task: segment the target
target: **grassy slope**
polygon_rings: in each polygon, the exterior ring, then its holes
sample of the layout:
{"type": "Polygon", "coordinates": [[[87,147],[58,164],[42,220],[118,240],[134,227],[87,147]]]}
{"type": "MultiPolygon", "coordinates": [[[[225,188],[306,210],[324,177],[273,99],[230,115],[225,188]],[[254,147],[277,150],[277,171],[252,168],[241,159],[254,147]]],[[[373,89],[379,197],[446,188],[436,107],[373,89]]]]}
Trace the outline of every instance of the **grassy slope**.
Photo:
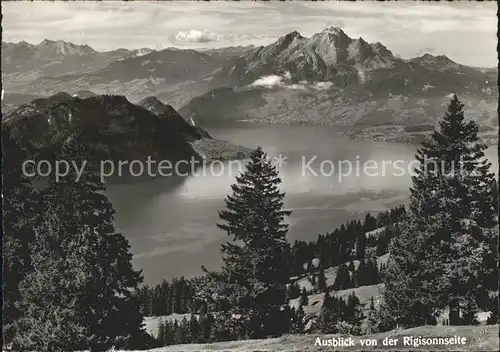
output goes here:
{"type": "MultiPolygon", "coordinates": [[[[383,290],[384,284],[379,284],[377,285],[363,286],[361,287],[331,292],[330,295],[334,294],[338,297],[342,297],[345,301],[349,295],[354,292],[359,299],[361,304],[364,305],[364,309],[368,309],[371,298],[372,296],[376,302],[381,295],[383,290]]],[[[306,316],[311,315],[315,315],[319,314],[324,298],[325,293],[319,293],[317,294],[313,294],[308,296],[308,305],[303,307],[306,316]]],[[[298,309],[299,298],[290,301],[290,306],[298,309]]]]}
{"type": "MultiPolygon", "coordinates": [[[[328,286],[332,286],[335,282],[337,267],[330,267],[325,270],[325,274],[326,282],[328,286]]],[[[307,275],[300,278],[296,281],[300,289],[305,288],[309,291],[313,289],[313,286],[310,281],[307,275]]],[[[379,268],[382,263],[386,264],[389,257],[389,253],[387,253],[377,258],[377,262],[379,266],[379,268]]],[[[353,260],[356,270],[360,262],[357,260],[353,260]]],[[[346,265],[349,263],[345,263],[346,265]]]]}
{"type": "MultiPolygon", "coordinates": [[[[330,293],[346,299],[353,291],[359,299],[364,311],[365,315],[369,309],[370,301],[373,296],[376,305],[382,294],[384,288],[384,284],[364,286],[361,287],[338,291],[333,291],[330,293]]],[[[160,322],[176,320],[181,321],[183,317],[190,318],[190,314],[173,314],[169,316],[145,317],[144,321],[146,330],[151,336],[157,336],[159,326],[160,322]]],[[[308,305],[303,307],[306,316],[315,316],[319,315],[324,298],[324,293],[312,294],[308,296],[308,305]]],[[[336,277],[337,267],[330,267],[325,270],[326,281],[328,286],[333,286],[336,277]]],[[[301,289],[304,287],[308,290],[312,290],[313,287],[307,275],[295,279],[295,281],[301,289]]],[[[477,318],[481,324],[485,324],[486,320],[489,316],[489,312],[479,312],[477,318]]],[[[378,265],[387,264],[389,253],[376,258],[378,265]]],[[[289,305],[297,309],[300,297],[289,301],[289,305]]],[[[438,324],[442,324],[444,319],[449,315],[447,310],[438,318],[438,324]]],[[[376,235],[381,232],[384,228],[380,228],[367,233],[367,236],[371,236],[376,235]]],[[[359,260],[354,260],[353,262],[356,268],[359,266],[359,260]]],[[[439,326],[439,331],[449,328],[445,326],[439,326]]],[[[261,343],[267,344],[270,340],[265,340],[261,343]]],[[[232,342],[226,344],[237,343],[242,342],[232,342]]]]}
{"type": "Polygon", "coordinates": [[[337,337],[341,335],[286,335],[279,338],[260,340],[251,340],[227,342],[208,344],[192,344],[171,346],[150,350],[156,352],[187,351],[185,352],[204,351],[298,351],[304,352],[309,351],[370,351],[374,350],[395,351],[405,350],[430,351],[440,350],[445,351],[499,351],[498,325],[490,326],[426,326],[403,330],[394,330],[389,332],[363,336],[363,339],[368,338],[378,340],[378,347],[362,347],[359,342],[359,338],[354,338],[355,347],[338,348],[313,346],[317,337],[326,338],[337,337]],[[444,337],[458,336],[467,338],[466,345],[444,346],[434,345],[430,347],[419,347],[403,346],[402,336],[444,337]],[[392,348],[382,345],[382,340],[386,337],[399,338],[399,344],[392,348]]]}
{"type": "MultiPolygon", "coordinates": [[[[192,314],[188,313],[184,314],[180,314],[174,313],[174,314],[163,316],[153,316],[145,317],[143,321],[146,332],[152,336],[157,337],[159,330],[160,323],[163,323],[167,321],[172,322],[176,321],[180,323],[184,318],[190,320],[192,314]]],[[[197,314],[194,315],[198,318],[197,314]]]]}

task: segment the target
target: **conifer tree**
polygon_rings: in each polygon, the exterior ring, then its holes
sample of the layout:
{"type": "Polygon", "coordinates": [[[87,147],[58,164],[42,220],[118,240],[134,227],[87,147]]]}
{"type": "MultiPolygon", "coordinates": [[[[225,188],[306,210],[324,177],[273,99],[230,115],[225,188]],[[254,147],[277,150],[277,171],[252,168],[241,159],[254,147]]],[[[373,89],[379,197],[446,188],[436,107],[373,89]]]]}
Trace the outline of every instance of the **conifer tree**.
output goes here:
{"type": "Polygon", "coordinates": [[[387,228],[381,233],[380,233],[377,239],[376,248],[376,252],[375,252],[377,256],[381,256],[387,253],[388,249],[389,241],[389,237],[390,235],[392,230],[387,228]]]}
{"type": "Polygon", "coordinates": [[[365,263],[365,259],[361,260],[357,269],[354,276],[354,280],[353,287],[358,287],[366,285],[368,285],[368,283],[367,283],[369,279],[367,270],[367,266],[365,263]]]}
{"type": "Polygon", "coordinates": [[[425,324],[448,306],[450,310],[450,325],[460,324],[460,311],[464,312],[470,304],[483,301],[488,289],[484,284],[489,278],[498,277],[498,267],[490,265],[498,259],[498,251],[492,248],[497,243],[498,231],[489,231],[497,224],[495,200],[491,187],[494,175],[489,171],[490,164],[484,157],[485,146],[479,140],[477,123],[465,120],[462,104],[455,95],[449,104],[448,109],[431,139],[424,141],[416,156],[420,166],[412,180],[409,218],[400,235],[393,238],[390,247],[391,254],[385,276],[386,287],[384,300],[398,322],[408,325],[425,324]]]}
{"type": "Polygon", "coordinates": [[[300,306],[304,306],[309,304],[308,297],[308,293],[305,287],[303,287],[301,292],[300,299],[300,306]]]}
{"type": "Polygon", "coordinates": [[[170,321],[166,321],[164,324],[164,342],[163,346],[171,345],[175,343],[175,333],[173,325],[174,324],[170,321]]]}
{"type": "Polygon", "coordinates": [[[378,228],[389,225],[391,222],[391,220],[388,212],[384,211],[377,214],[376,221],[376,228],[378,228]]]}
{"type": "Polygon", "coordinates": [[[377,261],[373,258],[370,258],[370,259],[366,261],[365,272],[365,285],[372,285],[377,284],[380,282],[380,278],[377,261]]]}
{"type": "Polygon", "coordinates": [[[492,299],[493,303],[491,312],[487,319],[487,325],[491,325],[499,323],[498,322],[498,306],[499,308],[498,301],[498,296],[496,293],[492,299]]]}
{"type": "Polygon", "coordinates": [[[58,182],[52,180],[43,193],[44,214],[40,223],[36,225],[36,239],[31,246],[33,272],[26,277],[21,284],[23,297],[22,308],[29,313],[18,325],[20,329],[15,342],[22,348],[31,348],[45,350],[54,350],[75,347],[97,351],[105,350],[112,346],[119,348],[143,347],[148,336],[142,328],[142,319],[134,291],[142,279],[140,273],[133,270],[128,242],[121,234],[115,233],[112,221],[114,210],[103,193],[104,189],[96,164],[97,156],[93,151],[87,134],[77,132],[63,147],[58,159],[75,161],[78,166],[88,161],[79,181],[74,171],[58,182]],[[46,334],[52,330],[55,334],[46,334]]]}
{"type": "Polygon", "coordinates": [[[188,343],[188,329],[189,323],[185,316],[184,316],[178,325],[176,331],[176,344],[183,344],[188,343]]]}
{"type": "Polygon", "coordinates": [[[377,332],[377,313],[375,307],[373,295],[370,300],[370,304],[369,311],[367,317],[367,323],[366,332],[367,334],[371,334],[377,332]]]}
{"type": "Polygon", "coordinates": [[[214,321],[213,315],[209,313],[207,314],[202,313],[201,315],[200,313],[200,327],[201,341],[204,342],[210,342],[211,332],[214,321]]]}
{"type": "Polygon", "coordinates": [[[379,274],[380,281],[383,282],[384,280],[384,276],[386,271],[386,267],[387,267],[385,263],[381,263],[380,265],[379,274]]]}
{"type": "Polygon", "coordinates": [[[375,218],[369,213],[367,213],[364,220],[363,226],[363,230],[365,233],[371,231],[375,230],[377,227],[377,222],[375,218]]]}
{"type": "Polygon", "coordinates": [[[358,297],[357,297],[353,291],[348,297],[344,314],[344,320],[351,325],[350,329],[350,333],[355,335],[359,335],[361,331],[361,324],[364,317],[358,297]]]}
{"type": "Polygon", "coordinates": [[[333,287],[335,291],[347,289],[351,287],[351,280],[349,272],[349,270],[345,264],[341,264],[337,269],[337,274],[334,283],[333,287]]]}
{"type": "Polygon", "coordinates": [[[304,333],[305,325],[305,315],[304,310],[302,306],[301,305],[298,309],[293,311],[292,321],[290,333],[301,334],[299,333],[304,333]]]}
{"type": "Polygon", "coordinates": [[[13,349],[20,350],[61,351],[73,350],[84,347],[82,337],[85,332],[84,323],[78,308],[78,303],[73,281],[79,273],[77,262],[59,254],[66,251],[63,245],[65,233],[61,227],[61,219],[48,211],[44,216],[43,225],[36,229],[34,241],[30,246],[32,251],[31,262],[33,270],[20,284],[20,291],[21,295],[20,308],[25,314],[16,323],[17,332],[13,341],[13,349]]]}
{"type": "Polygon", "coordinates": [[[364,231],[360,231],[357,233],[356,242],[356,249],[355,258],[359,260],[363,260],[365,258],[366,250],[367,239],[365,234],[364,231]]]}
{"type": "Polygon", "coordinates": [[[189,328],[188,333],[191,343],[195,343],[199,342],[201,333],[200,325],[198,320],[195,315],[192,315],[189,321],[189,328]]]}
{"type": "Polygon", "coordinates": [[[296,282],[292,282],[289,287],[288,289],[287,296],[287,301],[300,297],[301,293],[300,289],[297,283],[296,282]]]}
{"type": "Polygon", "coordinates": [[[3,247],[2,285],[3,301],[2,317],[3,341],[6,344],[10,343],[16,332],[14,322],[22,316],[22,312],[19,308],[20,295],[19,285],[23,278],[32,270],[29,247],[34,238],[33,227],[37,217],[41,212],[36,209],[39,202],[28,177],[23,172],[22,163],[28,159],[28,152],[12,137],[10,129],[2,128],[2,181],[3,239],[2,243],[3,247]]]}
{"type": "Polygon", "coordinates": [[[320,314],[317,320],[316,325],[317,329],[322,333],[336,333],[336,324],[340,318],[335,308],[337,304],[336,298],[331,296],[327,292],[324,297],[323,303],[320,312],[320,314]]]}
{"type": "Polygon", "coordinates": [[[327,292],[328,290],[328,288],[325,275],[324,270],[323,268],[320,268],[318,275],[316,279],[317,285],[317,291],[320,292],[327,292]]]}
{"type": "Polygon", "coordinates": [[[356,267],[352,259],[349,262],[348,266],[348,270],[351,276],[351,279],[354,274],[356,270],[356,267]]]}
{"type": "Polygon", "coordinates": [[[166,336],[166,325],[165,323],[160,321],[160,323],[158,327],[157,341],[158,341],[159,346],[165,346],[167,345],[166,336]]]}
{"type": "Polygon", "coordinates": [[[281,314],[281,308],[285,303],[286,285],[289,281],[289,273],[288,260],[290,249],[287,239],[288,226],[283,220],[292,213],[283,209],[284,193],[280,192],[279,187],[281,180],[275,167],[261,148],[257,148],[253,153],[244,173],[236,178],[236,183],[231,186],[233,193],[226,198],[226,209],[219,212],[219,216],[222,221],[216,225],[231,237],[231,242],[222,245],[223,271],[227,278],[228,284],[233,286],[232,304],[243,312],[250,321],[258,320],[261,326],[250,332],[251,337],[263,336],[279,334],[279,327],[270,325],[277,315],[281,314]]]}
{"type": "Polygon", "coordinates": [[[468,299],[470,300],[466,300],[466,304],[463,308],[463,312],[461,320],[461,325],[479,325],[479,322],[477,318],[478,308],[477,304],[475,303],[474,299],[468,299]]]}

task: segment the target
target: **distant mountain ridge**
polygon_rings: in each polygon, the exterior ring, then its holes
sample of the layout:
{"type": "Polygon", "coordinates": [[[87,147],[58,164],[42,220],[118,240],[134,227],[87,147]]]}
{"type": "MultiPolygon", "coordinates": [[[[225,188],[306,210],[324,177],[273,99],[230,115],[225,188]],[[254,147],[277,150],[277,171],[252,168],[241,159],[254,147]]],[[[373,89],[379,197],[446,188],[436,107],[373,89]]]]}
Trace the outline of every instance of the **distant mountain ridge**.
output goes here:
{"type": "MultiPolygon", "coordinates": [[[[99,52],[64,42],[58,44],[70,45],[78,55],[61,55],[59,47],[49,51],[40,58],[41,46],[25,43],[12,44],[8,43],[3,44],[9,50],[2,50],[2,66],[8,68],[3,70],[2,75],[5,91],[9,93],[44,96],[49,96],[60,91],[70,91],[91,90],[101,94],[109,94],[126,95],[137,101],[151,95],[157,95],[163,100],[174,101],[179,98],[186,101],[212,88],[207,82],[206,77],[216,72],[227,60],[231,60],[252,47],[231,47],[198,51],[190,49],[169,48],[156,51],[148,49],[129,50],[123,49],[107,52],[99,52]],[[18,51],[17,47],[24,48],[18,51]]],[[[16,98],[13,102],[7,101],[2,104],[9,108],[20,99],[16,98]]]]}
{"type": "MultiPolygon", "coordinates": [[[[497,83],[497,70],[471,67],[457,63],[446,56],[427,54],[410,59],[399,58],[380,42],[368,43],[362,38],[350,38],[340,27],[330,27],[307,38],[296,31],[288,33],[269,45],[257,47],[233,47],[198,51],[172,48],[151,52],[141,56],[136,53],[115,53],[119,58],[96,70],[87,70],[94,64],[86,61],[83,68],[67,74],[22,81],[7,78],[7,100],[1,106],[10,109],[17,104],[34,96],[46,96],[62,91],[76,92],[90,90],[100,94],[126,95],[131,101],[139,101],[151,95],[168,102],[188,120],[201,125],[221,125],[235,121],[267,123],[314,123],[353,126],[359,127],[432,125],[443,112],[450,95],[456,93],[465,104],[466,115],[489,128],[494,128],[498,92],[497,83]]],[[[77,61],[81,58],[86,60],[94,54],[90,53],[85,55],[70,55],[63,63],[77,61]]],[[[86,52],[94,49],[55,49],[66,52],[86,52]]]]}
{"type": "Polygon", "coordinates": [[[111,51],[99,52],[87,45],[79,45],[60,40],[56,41],[46,39],[38,44],[32,44],[25,42],[14,43],[2,42],[2,75],[10,74],[21,75],[28,75],[31,79],[46,76],[55,76],[69,73],[84,72],[89,72],[103,68],[112,62],[125,58],[140,56],[151,52],[154,50],[144,48],[135,50],[119,49],[111,51]]]}

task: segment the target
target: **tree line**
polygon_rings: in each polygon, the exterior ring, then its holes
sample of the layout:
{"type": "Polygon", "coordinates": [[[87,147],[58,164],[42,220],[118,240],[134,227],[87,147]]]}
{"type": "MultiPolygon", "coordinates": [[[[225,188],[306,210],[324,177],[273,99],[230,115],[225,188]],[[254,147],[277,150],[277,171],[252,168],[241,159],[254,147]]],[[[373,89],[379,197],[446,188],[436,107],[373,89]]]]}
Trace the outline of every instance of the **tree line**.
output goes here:
{"type": "Polygon", "coordinates": [[[363,223],[358,220],[349,221],[333,231],[324,235],[320,234],[316,240],[308,242],[298,240],[294,242],[291,248],[291,264],[292,276],[301,276],[314,268],[311,262],[313,258],[318,258],[321,266],[325,268],[333,266],[337,266],[355,259],[364,259],[366,255],[366,251],[368,247],[376,247],[376,256],[386,254],[389,240],[398,230],[397,226],[404,218],[406,214],[406,207],[402,205],[386,211],[378,213],[376,217],[369,213],[366,214],[363,223]],[[374,235],[367,238],[366,233],[377,229],[381,227],[381,234],[374,235]]]}
{"type": "MultiPolygon", "coordinates": [[[[369,231],[386,226],[380,233],[369,237],[363,236],[358,236],[351,247],[346,247],[349,252],[349,264],[341,263],[337,269],[337,278],[332,288],[334,290],[340,290],[381,283],[380,270],[384,270],[386,264],[382,264],[380,269],[374,257],[387,253],[389,240],[398,233],[398,224],[402,219],[405,213],[405,206],[399,206],[393,209],[379,213],[376,218],[367,212],[363,226],[363,231],[369,231]],[[360,263],[356,269],[353,260],[359,258],[360,263]],[[370,256],[366,251],[371,248],[375,248],[370,256]]],[[[137,289],[136,295],[140,305],[140,311],[146,316],[156,316],[169,315],[173,313],[198,313],[204,308],[204,303],[196,298],[194,286],[201,280],[197,277],[188,279],[184,277],[173,278],[171,282],[164,280],[159,284],[152,287],[146,285],[137,289]]],[[[332,239],[336,236],[343,238],[351,236],[354,232],[350,232],[350,229],[355,229],[360,222],[350,221],[326,236],[320,235],[317,241],[309,241],[307,251],[301,252],[301,241],[297,241],[291,246],[290,257],[287,261],[290,265],[290,274],[311,275],[311,284],[321,287],[321,282],[325,282],[324,269],[332,264],[337,262],[333,246],[322,245],[326,242],[340,242],[332,239]],[[294,271],[294,263],[300,260],[302,271],[294,271]],[[320,259],[318,268],[311,264],[314,258],[320,259]],[[308,254],[307,258],[304,253],[308,254]]],[[[295,285],[291,286],[289,296],[295,298],[301,293],[295,294],[295,285]]],[[[320,288],[315,288],[316,291],[325,292],[320,288]]]]}

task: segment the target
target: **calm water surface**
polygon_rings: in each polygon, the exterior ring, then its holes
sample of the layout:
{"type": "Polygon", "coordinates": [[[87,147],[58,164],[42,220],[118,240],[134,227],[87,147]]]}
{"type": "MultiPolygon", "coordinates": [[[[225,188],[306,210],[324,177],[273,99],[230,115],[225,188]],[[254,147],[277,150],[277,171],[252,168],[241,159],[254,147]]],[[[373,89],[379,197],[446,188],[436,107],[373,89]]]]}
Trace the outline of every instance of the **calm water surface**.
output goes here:
{"type": "MultiPolygon", "coordinates": [[[[290,221],[289,239],[314,240],[319,233],[329,232],[347,220],[355,218],[362,218],[367,211],[378,212],[407,202],[411,181],[408,172],[417,147],[411,145],[364,141],[354,141],[339,135],[332,127],[312,126],[252,125],[208,131],[215,138],[224,139],[249,147],[262,146],[269,155],[284,158],[286,163],[279,169],[283,180],[282,190],[286,192],[285,206],[293,211],[290,221]],[[347,177],[349,161],[353,171],[347,177]],[[339,167],[344,176],[339,178],[339,167]],[[362,167],[369,160],[366,170],[362,167]]],[[[227,163],[218,167],[216,175],[202,174],[185,178],[161,178],[129,185],[109,186],[108,194],[116,210],[115,222],[118,230],[129,239],[134,255],[134,265],[142,270],[147,284],[154,284],[165,278],[182,275],[190,276],[199,274],[201,264],[211,269],[220,265],[220,246],[228,237],[216,227],[217,211],[224,207],[224,198],[228,193],[241,165],[227,163]]],[[[496,147],[488,148],[487,155],[493,166],[494,170],[498,170],[496,147]]]]}

